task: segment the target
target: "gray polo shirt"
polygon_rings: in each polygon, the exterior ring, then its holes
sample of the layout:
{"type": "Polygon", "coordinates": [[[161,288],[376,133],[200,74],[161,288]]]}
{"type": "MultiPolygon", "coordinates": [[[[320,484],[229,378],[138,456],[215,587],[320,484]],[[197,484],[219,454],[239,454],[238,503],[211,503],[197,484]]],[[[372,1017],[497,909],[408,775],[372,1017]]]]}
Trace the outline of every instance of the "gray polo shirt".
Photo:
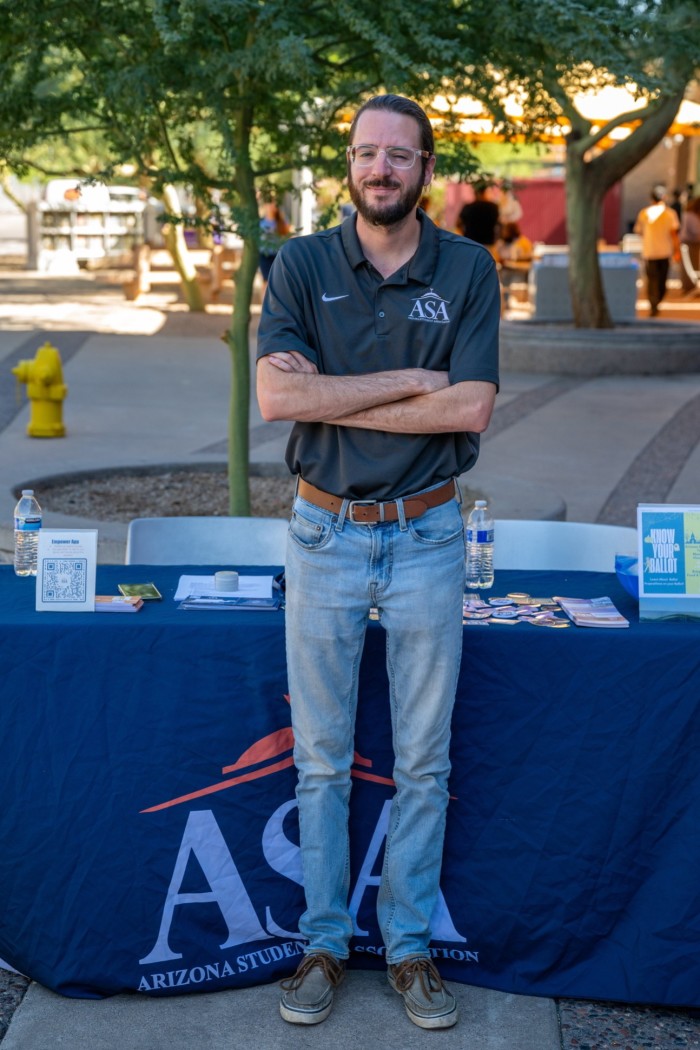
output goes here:
{"type": "MultiPolygon", "coordinates": [[[[276,352],[296,350],[311,360],[322,374],[348,375],[414,367],[448,371],[452,384],[471,379],[498,383],[498,326],[500,314],[500,289],[493,257],[484,247],[437,227],[422,211],[418,212],[422,232],[417,252],[400,270],[385,279],[365,258],[356,231],[354,214],[336,228],[286,242],[274,261],[264,302],[258,337],[257,358],[276,352]]],[[[357,499],[388,499],[408,495],[463,473],[475,464],[480,447],[477,433],[399,434],[319,423],[295,423],[285,457],[290,470],[321,489],[340,496],[357,499]]]]}

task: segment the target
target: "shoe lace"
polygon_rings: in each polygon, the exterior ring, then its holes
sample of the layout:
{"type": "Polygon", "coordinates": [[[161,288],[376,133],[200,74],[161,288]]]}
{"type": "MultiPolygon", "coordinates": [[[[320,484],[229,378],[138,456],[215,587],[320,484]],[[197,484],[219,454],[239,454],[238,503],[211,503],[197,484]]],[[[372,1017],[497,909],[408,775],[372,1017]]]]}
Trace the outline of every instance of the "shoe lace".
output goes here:
{"type": "Polygon", "coordinates": [[[306,977],[313,968],[317,967],[321,969],[325,978],[332,987],[337,987],[342,981],[344,974],[344,968],[342,964],[331,956],[320,953],[316,953],[305,956],[293,976],[282,981],[280,986],[287,991],[293,991],[300,987],[306,977]]]}
{"type": "Polygon", "coordinates": [[[396,965],[394,969],[394,980],[397,988],[401,993],[409,990],[417,978],[423,993],[429,1001],[433,1001],[431,993],[440,991],[443,986],[442,980],[432,961],[428,958],[420,957],[407,960],[396,965]]]}

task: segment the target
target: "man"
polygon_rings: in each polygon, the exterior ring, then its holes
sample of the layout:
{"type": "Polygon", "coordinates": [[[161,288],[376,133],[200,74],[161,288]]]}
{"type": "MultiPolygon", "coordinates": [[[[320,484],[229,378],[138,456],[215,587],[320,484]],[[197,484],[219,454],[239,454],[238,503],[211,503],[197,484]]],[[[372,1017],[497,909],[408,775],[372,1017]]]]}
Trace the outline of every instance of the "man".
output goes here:
{"type": "Polygon", "coordinates": [[[461,654],[464,548],[462,520],[453,479],[477,460],[480,433],[489,423],[497,387],[498,279],[489,252],[435,226],[416,206],[432,177],[435,161],[431,126],[422,108],[407,98],[386,94],[365,102],[352,123],[347,151],[349,188],[357,213],[333,229],[287,242],[277,257],[263,307],[258,344],[258,398],[265,420],[296,420],[287,449],[287,464],[299,478],[290,527],[286,564],[286,632],[306,910],[298,926],[309,944],[296,976],[283,983],[281,1016],[292,1023],[312,1024],[325,1020],[344,972],[353,926],[348,910],[349,872],[348,809],[359,665],[370,609],[377,606],[386,634],[396,782],[377,907],[392,985],[402,996],[411,1020],[423,1028],[446,1028],[457,1021],[456,1004],[429,957],[430,921],[438,893],[448,789],[450,724],[461,654]]]}
{"type": "Polygon", "coordinates": [[[468,238],[486,246],[495,256],[495,245],[498,238],[500,213],[498,205],[489,198],[490,184],[483,182],[475,184],[475,199],[463,207],[460,212],[457,225],[461,233],[468,238]]]}
{"type": "Polygon", "coordinates": [[[657,317],[659,304],[664,299],[671,256],[676,260],[680,260],[679,221],[677,215],[665,202],[665,187],[656,185],[651,192],[651,203],[639,213],[633,231],[642,235],[642,257],[644,261],[647,279],[647,287],[651,317],[657,317]]]}

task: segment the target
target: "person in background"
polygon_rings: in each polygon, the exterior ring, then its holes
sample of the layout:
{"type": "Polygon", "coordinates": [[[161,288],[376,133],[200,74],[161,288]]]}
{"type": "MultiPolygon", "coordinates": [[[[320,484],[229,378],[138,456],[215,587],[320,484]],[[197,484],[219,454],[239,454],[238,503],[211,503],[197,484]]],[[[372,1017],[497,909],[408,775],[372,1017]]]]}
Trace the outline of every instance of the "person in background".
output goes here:
{"type": "MultiPolygon", "coordinates": [[[[680,234],[680,242],[688,246],[691,264],[696,271],[700,271],[700,197],[691,197],[687,202],[681,223],[680,234]]],[[[690,276],[686,271],[684,266],[681,266],[681,279],[683,291],[688,292],[694,289],[695,285],[690,276]]]]}
{"type": "Polygon", "coordinates": [[[503,223],[500,228],[500,236],[496,244],[496,251],[497,261],[503,264],[528,261],[532,259],[533,247],[532,242],[522,233],[517,222],[503,223]]]}
{"type": "Polygon", "coordinates": [[[463,236],[487,247],[494,257],[496,252],[495,246],[498,235],[499,219],[499,206],[489,198],[491,183],[481,182],[475,185],[474,190],[475,196],[472,202],[464,205],[459,214],[457,225],[459,231],[463,236]]]}
{"type": "Polygon", "coordinates": [[[658,315],[658,308],[666,293],[666,286],[671,259],[680,260],[679,221],[677,215],[665,202],[665,187],[658,185],[652,188],[650,205],[640,211],[635,224],[634,232],[642,235],[642,256],[645,266],[647,281],[647,291],[650,304],[650,314],[653,318],[658,315]]]}
{"type": "Polygon", "coordinates": [[[682,191],[677,188],[672,191],[672,199],[669,206],[676,214],[680,222],[681,221],[683,208],[682,201],[682,191]]]}
{"type": "Polygon", "coordinates": [[[272,264],[282,243],[291,234],[291,229],[281,208],[275,201],[263,204],[260,222],[261,238],[259,256],[259,267],[263,280],[267,284],[272,264]]]}
{"type": "Polygon", "coordinates": [[[436,226],[418,206],[435,166],[433,131],[425,111],[413,100],[390,94],[369,98],[354,116],[347,149],[347,182],[357,212],[335,228],[286,242],[272,268],[258,331],[257,396],[264,420],[294,420],[286,462],[298,479],[286,551],[286,644],[306,910],[298,923],[306,953],[295,974],[282,983],[281,1014],[285,1022],[316,1025],[328,1016],[350,952],[353,922],[349,907],[350,847],[348,824],[360,660],[372,607],[376,607],[385,632],[394,754],[394,785],[377,907],[390,985],[400,995],[411,1021],[423,1029],[450,1028],[457,1020],[457,1004],[430,957],[431,919],[438,897],[448,799],[450,728],[461,661],[464,566],[464,531],[455,479],[474,464],[497,394],[500,296],[494,260],[485,248],[436,226]]]}
{"type": "Polygon", "coordinates": [[[513,193],[512,183],[504,179],[501,185],[501,193],[498,201],[499,213],[499,220],[501,225],[515,223],[519,223],[522,217],[523,211],[522,206],[513,193]]]}
{"type": "Polygon", "coordinates": [[[499,265],[499,277],[503,291],[503,305],[506,309],[510,305],[511,287],[515,282],[526,278],[533,252],[532,242],[526,236],[521,233],[519,225],[515,222],[500,224],[500,236],[496,243],[496,259],[499,265]]]}

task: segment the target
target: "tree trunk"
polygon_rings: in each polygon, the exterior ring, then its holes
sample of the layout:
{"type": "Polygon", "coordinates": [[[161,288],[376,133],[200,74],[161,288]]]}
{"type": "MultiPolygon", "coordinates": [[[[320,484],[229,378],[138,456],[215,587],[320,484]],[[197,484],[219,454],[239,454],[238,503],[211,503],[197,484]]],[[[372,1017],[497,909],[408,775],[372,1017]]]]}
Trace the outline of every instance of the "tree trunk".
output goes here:
{"type": "Polygon", "coordinates": [[[249,418],[251,387],[249,335],[253,286],[258,265],[259,237],[259,217],[255,178],[250,152],[250,137],[253,124],[253,109],[245,105],[233,120],[236,162],[235,175],[235,188],[239,206],[238,226],[244,244],[241,262],[235,276],[233,317],[226,339],[231,350],[232,374],[229,420],[229,507],[231,515],[245,516],[250,514],[249,469],[249,418]]]}
{"type": "MultiPolygon", "coordinates": [[[[179,223],[172,223],[167,226],[164,236],[167,248],[171,255],[176,269],[180,277],[183,291],[188,307],[193,312],[203,312],[205,308],[204,296],[197,278],[196,269],[190,258],[185,239],[183,226],[179,223]]],[[[166,185],[163,190],[162,198],[167,213],[176,216],[182,216],[180,203],[175,187],[171,185],[166,185]]]]}
{"type": "MultiPolygon", "coordinates": [[[[566,173],[567,220],[570,253],[569,278],[575,327],[585,328],[609,328],[613,326],[604,293],[597,252],[598,225],[605,193],[644,158],[663,138],[671,124],[684,95],[684,84],[673,94],[664,95],[662,100],[637,113],[640,123],[631,133],[613,146],[594,155],[601,135],[597,138],[586,131],[586,124],[579,116],[567,140],[566,173]]],[[[616,125],[614,119],[609,125],[611,130],[616,125]]]]}
{"type": "Polygon", "coordinates": [[[228,439],[229,513],[235,516],[250,516],[249,469],[249,411],[251,392],[251,381],[249,335],[253,286],[258,263],[258,246],[255,240],[245,238],[241,263],[235,275],[234,305],[231,325],[226,337],[231,353],[231,384],[228,439]]]}
{"type": "Polygon", "coordinates": [[[597,250],[598,224],[606,189],[589,169],[578,150],[567,149],[566,168],[566,192],[567,226],[569,249],[569,278],[574,324],[578,328],[610,328],[614,327],[604,292],[597,250]]]}

